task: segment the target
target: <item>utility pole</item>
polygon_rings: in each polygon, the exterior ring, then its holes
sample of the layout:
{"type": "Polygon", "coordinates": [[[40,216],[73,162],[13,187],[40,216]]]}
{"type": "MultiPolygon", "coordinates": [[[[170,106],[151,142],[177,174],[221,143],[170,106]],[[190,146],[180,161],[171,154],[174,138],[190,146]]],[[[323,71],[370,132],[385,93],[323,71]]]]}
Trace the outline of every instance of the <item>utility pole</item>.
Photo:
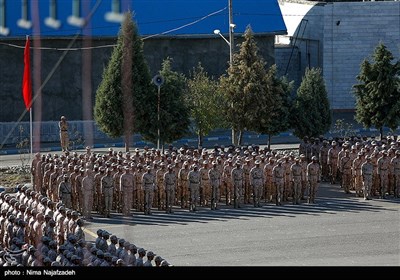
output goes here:
{"type": "Polygon", "coordinates": [[[154,76],[152,81],[158,87],[158,91],[157,110],[157,149],[160,149],[160,125],[161,127],[160,120],[160,89],[163,83],[164,83],[164,79],[161,75],[158,75],[154,76]]]}
{"type": "Polygon", "coordinates": [[[233,23],[233,13],[232,4],[232,0],[229,0],[229,34],[230,52],[230,63],[231,67],[233,63],[234,43],[234,29],[235,25],[233,23]]]}
{"type": "MultiPolygon", "coordinates": [[[[234,42],[234,28],[235,26],[233,22],[233,15],[232,0],[229,0],[228,2],[229,16],[229,37],[230,57],[230,67],[234,66],[233,65],[234,42]]],[[[237,142],[236,132],[233,127],[231,131],[232,144],[236,146],[237,142]]],[[[231,105],[233,108],[233,103],[231,105]]]]}

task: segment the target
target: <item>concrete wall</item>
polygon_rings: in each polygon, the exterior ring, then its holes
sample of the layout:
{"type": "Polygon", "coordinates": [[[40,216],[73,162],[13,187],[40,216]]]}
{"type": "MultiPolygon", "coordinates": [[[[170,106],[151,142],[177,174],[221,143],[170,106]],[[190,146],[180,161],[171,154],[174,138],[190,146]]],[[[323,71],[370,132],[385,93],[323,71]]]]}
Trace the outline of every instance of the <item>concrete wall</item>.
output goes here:
{"type": "MultiPolygon", "coordinates": [[[[33,112],[33,121],[58,121],[61,115],[65,115],[68,120],[91,120],[96,89],[101,81],[103,70],[107,64],[113,48],[99,48],[88,51],[76,50],[69,51],[59,66],[43,88],[34,103],[33,112]]],[[[200,62],[210,75],[218,77],[225,72],[229,61],[229,47],[219,36],[212,36],[208,38],[184,38],[180,37],[159,39],[153,38],[144,41],[144,53],[152,75],[156,74],[160,69],[162,61],[169,56],[174,60],[172,66],[174,70],[187,74],[200,62]]],[[[23,48],[16,48],[8,45],[0,44],[0,122],[13,122],[21,118],[22,121],[29,121],[29,115],[24,113],[24,106],[21,89],[23,70],[23,48]]],[[[34,92],[38,92],[39,88],[62,55],[64,51],[50,50],[35,50],[31,52],[32,64],[32,77],[34,92]]],[[[262,55],[269,66],[274,63],[274,35],[256,37],[256,39],[262,55]]],[[[41,47],[64,48],[71,42],[71,38],[43,39],[39,42],[33,41],[31,47],[40,47],[37,43],[41,43],[41,47]]],[[[73,46],[77,48],[84,46],[101,46],[117,43],[115,38],[94,38],[90,41],[78,39],[73,46]]],[[[24,46],[25,40],[8,40],[0,40],[2,43],[24,46]]],[[[236,43],[240,43],[241,38],[236,38],[236,43]]]]}
{"type": "Polygon", "coordinates": [[[331,102],[331,106],[335,109],[353,109],[355,105],[355,99],[352,90],[352,86],[357,83],[356,77],[360,71],[360,65],[365,58],[370,58],[379,42],[383,42],[396,58],[400,59],[400,2],[358,2],[354,3],[333,3],[327,4],[324,8],[325,13],[324,20],[324,31],[323,68],[326,84],[331,102]]]}
{"type": "MultiPolygon", "coordinates": [[[[346,2],[320,3],[298,0],[280,0],[279,4],[288,30],[289,44],[284,48],[276,48],[276,60],[282,75],[287,65],[287,50],[282,50],[295,46],[293,53],[300,57],[291,60],[291,63],[297,63],[297,65],[289,68],[289,78],[294,79],[298,86],[301,81],[296,77],[302,77],[308,64],[312,67],[322,67],[331,107],[335,110],[354,110],[355,100],[352,90],[353,85],[357,83],[356,77],[359,73],[362,61],[366,58],[370,58],[375,48],[381,40],[398,60],[400,56],[400,2],[346,2]],[[300,74],[292,71],[299,68],[300,74]]],[[[278,36],[277,42],[288,43],[286,37],[278,36]]]]}
{"type": "Polygon", "coordinates": [[[276,36],[276,51],[275,56],[279,71],[279,75],[287,75],[289,79],[295,81],[294,90],[299,87],[307,67],[317,67],[322,68],[323,62],[323,20],[324,16],[323,9],[323,5],[318,3],[298,0],[281,0],[279,3],[284,19],[288,31],[288,35],[280,35],[276,36]]]}

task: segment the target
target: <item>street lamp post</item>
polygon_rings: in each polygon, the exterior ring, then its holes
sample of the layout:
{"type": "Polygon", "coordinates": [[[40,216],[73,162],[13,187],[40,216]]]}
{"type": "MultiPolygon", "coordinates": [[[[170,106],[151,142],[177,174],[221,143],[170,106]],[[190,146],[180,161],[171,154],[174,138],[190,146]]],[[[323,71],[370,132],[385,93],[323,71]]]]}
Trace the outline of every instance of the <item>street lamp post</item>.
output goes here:
{"type": "Polygon", "coordinates": [[[160,90],[161,86],[164,82],[164,78],[160,75],[157,75],[153,77],[153,82],[158,88],[158,92],[157,111],[157,149],[160,149],[160,90]]]}
{"type": "MultiPolygon", "coordinates": [[[[234,43],[234,29],[236,26],[233,22],[233,17],[232,0],[229,0],[228,4],[229,12],[229,41],[224,37],[218,29],[214,30],[214,34],[219,35],[228,45],[230,49],[229,55],[230,61],[230,66],[234,65],[233,64],[234,43]]],[[[232,128],[231,132],[232,144],[236,145],[237,143],[237,139],[235,130],[232,128]]],[[[231,105],[233,108],[233,103],[231,105]]]]}

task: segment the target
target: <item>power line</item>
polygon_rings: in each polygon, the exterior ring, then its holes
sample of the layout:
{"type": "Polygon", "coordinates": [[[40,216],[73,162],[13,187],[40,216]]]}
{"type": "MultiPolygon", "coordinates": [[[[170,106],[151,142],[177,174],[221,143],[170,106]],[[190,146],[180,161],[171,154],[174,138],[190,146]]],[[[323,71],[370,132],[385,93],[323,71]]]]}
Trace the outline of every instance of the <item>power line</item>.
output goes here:
{"type": "MultiPolygon", "coordinates": [[[[222,12],[228,8],[226,7],[223,8],[217,11],[211,13],[196,20],[191,22],[172,29],[156,34],[155,34],[142,38],[142,40],[145,40],[154,37],[167,34],[184,28],[193,25],[206,19],[209,17],[214,16],[222,12]]],[[[116,44],[112,44],[110,45],[106,45],[90,47],[72,48],[59,48],[41,47],[37,48],[33,47],[30,48],[32,49],[47,50],[64,51],[66,50],[70,51],[87,50],[92,49],[107,48],[116,46],[116,44]]],[[[22,46],[21,46],[13,44],[0,42],[0,45],[4,45],[16,48],[22,49],[26,47],[22,46]]]]}

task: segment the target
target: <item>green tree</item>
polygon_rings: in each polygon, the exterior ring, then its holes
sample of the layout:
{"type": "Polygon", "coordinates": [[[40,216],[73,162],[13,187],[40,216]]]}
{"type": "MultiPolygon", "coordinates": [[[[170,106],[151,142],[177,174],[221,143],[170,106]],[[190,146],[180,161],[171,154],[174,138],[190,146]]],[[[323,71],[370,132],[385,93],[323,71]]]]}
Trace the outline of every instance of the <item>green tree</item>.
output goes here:
{"type": "Polygon", "coordinates": [[[268,147],[270,149],[271,137],[290,128],[290,114],[292,103],[290,93],[293,87],[293,81],[289,82],[286,77],[277,78],[277,70],[276,65],[272,65],[266,75],[266,87],[265,94],[258,99],[257,106],[258,116],[255,117],[255,121],[251,128],[253,130],[259,133],[268,134],[268,147]]]}
{"type": "Polygon", "coordinates": [[[354,85],[354,93],[356,97],[356,120],[368,128],[372,126],[380,130],[381,139],[383,136],[383,125],[395,130],[399,124],[400,110],[400,93],[399,84],[400,62],[392,63],[394,58],[391,52],[381,42],[376,48],[372,57],[374,62],[370,63],[366,58],[361,65],[359,74],[357,77],[359,84],[354,85]]]}
{"type": "Polygon", "coordinates": [[[166,58],[162,64],[162,68],[158,73],[164,78],[164,82],[160,89],[160,125],[159,127],[157,119],[158,112],[157,104],[158,98],[158,93],[154,91],[147,95],[148,104],[146,108],[147,113],[147,117],[142,130],[141,133],[145,140],[146,140],[156,143],[158,138],[158,128],[160,127],[160,143],[170,143],[181,138],[188,133],[188,129],[190,124],[189,111],[185,103],[184,96],[186,85],[186,78],[181,74],[171,70],[171,58],[166,58]]]}
{"type": "Polygon", "coordinates": [[[129,151],[130,137],[134,131],[142,131],[144,124],[147,113],[145,109],[147,100],[146,98],[148,93],[155,90],[151,87],[151,80],[149,70],[144,58],[143,51],[143,43],[138,34],[137,25],[132,19],[132,13],[128,11],[125,15],[118,38],[116,46],[113,51],[109,62],[107,66],[104,70],[102,80],[97,90],[94,111],[95,120],[101,131],[114,138],[124,136],[126,151],[129,151]]]}
{"type": "Polygon", "coordinates": [[[187,92],[185,96],[186,103],[190,111],[190,115],[192,120],[192,126],[195,132],[198,136],[198,146],[201,147],[203,142],[203,136],[208,134],[212,130],[223,125],[221,110],[223,103],[222,99],[221,99],[217,90],[218,86],[216,82],[211,79],[200,63],[193,71],[190,78],[187,82],[187,92]]]}
{"type": "Polygon", "coordinates": [[[241,145],[243,131],[249,128],[255,122],[258,115],[257,108],[259,97],[264,95],[266,89],[265,84],[266,76],[265,63],[261,56],[258,55],[258,48],[256,43],[250,26],[248,26],[244,35],[244,40],[240,47],[240,51],[234,54],[233,63],[228,69],[227,74],[220,78],[220,91],[223,95],[227,105],[223,107],[224,115],[227,122],[234,130],[239,132],[239,138],[233,140],[233,143],[241,145]]]}
{"type": "Polygon", "coordinates": [[[297,96],[294,103],[292,126],[294,129],[294,133],[297,137],[302,138],[306,136],[312,137],[316,137],[327,132],[331,125],[331,116],[330,107],[324,80],[321,74],[321,70],[316,68],[312,68],[310,69],[306,69],[306,71],[300,86],[297,91],[297,96]]]}

